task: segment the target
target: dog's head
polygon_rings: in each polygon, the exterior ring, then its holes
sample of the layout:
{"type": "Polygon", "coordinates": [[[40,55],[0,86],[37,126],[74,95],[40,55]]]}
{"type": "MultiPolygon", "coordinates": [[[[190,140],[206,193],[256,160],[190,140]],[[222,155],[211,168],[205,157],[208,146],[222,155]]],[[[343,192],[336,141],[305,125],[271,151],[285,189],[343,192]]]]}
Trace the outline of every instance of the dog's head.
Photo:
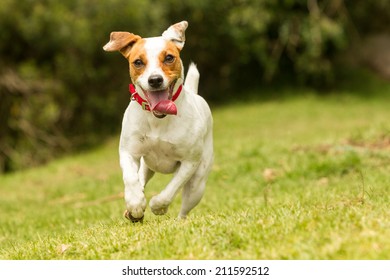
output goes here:
{"type": "Polygon", "coordinates": [[[172,100],[173,94],[182,83],[183,79],[183,66],[180,57],[180,52],[184,46],[185,40],[185,31],[188,26],[187,21],[183,21],[170,26],[160,37],[144,38],[129,32],[112,32],[110,36],[110,41],[102,48],[106,51],[120,51],[125,58],[129,61],[130,77],[138,92],[144,96],[148,102],[151,109],[156,115],[176,114],[176,108],[172,100]]]}

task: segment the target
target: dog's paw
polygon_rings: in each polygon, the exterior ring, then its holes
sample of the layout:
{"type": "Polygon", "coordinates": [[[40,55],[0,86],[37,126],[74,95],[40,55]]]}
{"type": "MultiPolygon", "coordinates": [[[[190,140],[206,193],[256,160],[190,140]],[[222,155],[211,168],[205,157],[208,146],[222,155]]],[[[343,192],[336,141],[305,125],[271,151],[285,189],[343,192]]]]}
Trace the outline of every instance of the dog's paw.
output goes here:
{"type": "Polygon", "coordinates": [[[142,213],[142,217],[137,217],[137,218],[131,215],[130,211],[128,211],[127,208],[123,214],[124,217],[134,223],[139,222],[143,222],[144,216],[142,213]]]}
{"type": "Polygon", "coordinates": [[[146,202],[146,198],[143,196],[138,197],[134,195],[129,197],[126,196],[126,194],[125,193],[126,208],[127,209],[124,213],[124,217],[130,220],[130,221],[135,222],[142,221],[146,207],[147,203],[146,202]]]}
{"type": "Polygon", "coordinates": [[[150,207],[152,212],[156,215],[163,215],[167,213],[169,205],[169,203],[165,202],[160,199],[158,195],[151,198],[149,205],[150,207]]]}

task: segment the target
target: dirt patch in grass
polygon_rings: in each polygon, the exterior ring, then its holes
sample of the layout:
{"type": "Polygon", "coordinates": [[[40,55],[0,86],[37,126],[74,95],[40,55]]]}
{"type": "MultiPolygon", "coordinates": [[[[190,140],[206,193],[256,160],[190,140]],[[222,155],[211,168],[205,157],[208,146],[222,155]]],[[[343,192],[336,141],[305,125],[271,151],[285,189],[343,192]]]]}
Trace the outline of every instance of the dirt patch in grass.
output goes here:
{"type": "Polygon", "coordinates": [[[375,151],[386,150],[390,151],[390,134],[383,134],[378,136],[366,139],[362,138],[355,138],[351,137],[346,139],[347,140],[342,141],[338,144],[322,144],[312,147],[305,146],[301,145],[293,147],[292,150],[294,152],[314,152],[322,154],[335,153],[342,153],[348,151],[357,151],[361,150],[368,151],[375,151]]]}
{"type": "Polygon", "coordinates": [[[386,135],[384,134],[372,139],[365,139],[367,140],[361,139],[347,139],[346,141],[346,145],[349,145],[354,147],[363,148],[371,150],[390,150],[390,135],[386,135]]]}

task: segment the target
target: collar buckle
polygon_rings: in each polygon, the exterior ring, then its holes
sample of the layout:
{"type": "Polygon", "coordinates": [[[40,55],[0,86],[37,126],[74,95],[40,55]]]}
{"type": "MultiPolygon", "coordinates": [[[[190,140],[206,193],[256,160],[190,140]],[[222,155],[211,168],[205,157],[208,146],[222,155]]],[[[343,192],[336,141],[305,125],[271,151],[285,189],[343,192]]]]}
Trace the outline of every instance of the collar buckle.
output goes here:
{"type": "Polygon", "coordinates": [[[149,105],[147,101],[142,101],[141,105],[143,110],[148,111],[150,111],[150,109],[149,105]]]}

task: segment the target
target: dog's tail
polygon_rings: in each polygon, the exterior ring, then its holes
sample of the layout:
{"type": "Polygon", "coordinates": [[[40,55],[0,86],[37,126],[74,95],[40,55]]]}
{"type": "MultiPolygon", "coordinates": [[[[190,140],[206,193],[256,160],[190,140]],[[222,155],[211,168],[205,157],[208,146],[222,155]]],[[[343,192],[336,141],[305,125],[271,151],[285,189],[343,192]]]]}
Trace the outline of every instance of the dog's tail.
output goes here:
{"type": "Polygon", "coordinates": [[[186,89],[188,91],[194,94],[198,94],[198,87],[200,75],[198,70],[195,64],[192,62],[189,67],[185,81],[184,86],[186,89]]]}

